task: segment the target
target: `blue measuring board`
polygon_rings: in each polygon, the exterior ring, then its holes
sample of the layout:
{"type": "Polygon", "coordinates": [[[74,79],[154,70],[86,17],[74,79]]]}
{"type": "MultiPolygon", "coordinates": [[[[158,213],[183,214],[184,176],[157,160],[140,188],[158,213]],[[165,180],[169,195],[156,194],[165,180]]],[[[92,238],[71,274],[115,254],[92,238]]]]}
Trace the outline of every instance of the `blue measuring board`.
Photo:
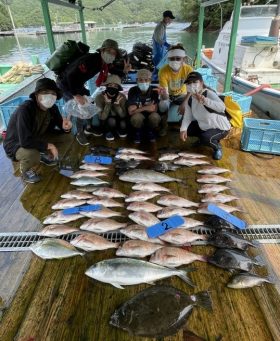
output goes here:
{"type": "Polygon", "coordinates": [[[209,204],[207,208],[209,212],[210,212],[225,220],[233,225],[239,229],[245,229],[247,225],[246,222],[231,214],[213,204],[209,204]]]}
{"type": "Polygon", "coordinates": [[[149,238],[155,238],[166,233],[167,232],[173,229],[177,228],[181,225],[183,225],[185,221],[184,220],[181,216],[175,215],[171,217],[156,224],[146,228],[146,232],[149,238]]]}
{"type": "Polygon", "coordinates": [[[112,164],[112,157],[107,156],[93,155],[85,155],[84,160],[85,163],[97,163],[107,165],[112,164]]]}
{"type": "Polygon", "coordinates": [[[84,205],[76,207],[69,208],[62,211],[64,215],[76,214],[82,212],[88,212],[101,210],[103,206],[99,204],[95,204],[97,205],[84,205]]]}

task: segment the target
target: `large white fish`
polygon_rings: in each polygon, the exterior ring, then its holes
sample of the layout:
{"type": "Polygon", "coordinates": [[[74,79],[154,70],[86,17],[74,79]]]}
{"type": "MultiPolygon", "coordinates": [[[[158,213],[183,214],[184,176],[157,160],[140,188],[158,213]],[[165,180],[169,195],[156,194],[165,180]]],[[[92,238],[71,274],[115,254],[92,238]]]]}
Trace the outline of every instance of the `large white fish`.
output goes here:
{"type": "Polygon", "coordinates": [[[106,166],[101,165],[96,163],[94,164],[89,164],[85,163],[80,166],[80,169],[86,170],[97,171],[109,170],[110,169],[106,166]]]}
{"type": "Polygon", "coordinates": [[[172,182],[183,182],[182,180],[170,177],[167,175],[152,170],[146,169],[133,169],[135,170],[130,170],[122,174],[119,178],[120,180],[130,182],[136,183],[149,182],[159,183],[172,182]]]}
{"type": "Polygon", "coordinates": [[[107,208],[103,208],[101,209],[96,211],[80,212],[80,214],[86,217],[91,218],[108,218],[116,216],[121,216],[123,215],[119,212],[117,212],[107,208]]]}
{"type": "Polygon", "coordinates": [[[84,230],[97,233],[103,233],[111,231],[120,229],[126,227],[127,223],[120,223],[112,219],[95,218],[91,218],[82,224],[80,227],[81,230],[84,230]]]}
{"type": "Polygon", "coordinates": [[[163,243],[159,238],[149,238],[146,232],[146,227],[140,225],[132,224],[134,225],[129,225],[129,226],[120,230],[120,232],[131,239],[137,239],[145,241],[148,241],[152,243],[160,244],[164,245],[164,241],[163,243]]]}
{"type": "Polygon", "coordinates": [[[198,173],[202,174],[206,174],[215,175],[224,173],[228,172],[232,172],[229,169],[218,167],[210,165],[205,167],[197,171],[198,173]]]}
{"type": "Polygon", "coordinates": [[[125,242],[120,246],[116,252],[117,257],[118,256],[131,257],[139,258],[143,258],[152,254],[157,250],[163,247],[163,245],[147,242],[149,241],[137,240],[130,240],[125,242]]]}
{"type": "Polygon", "coordinates": [[[93,192],[94,195],[102,197],[113,198],[122,198],[126,197],[126,195],[118,190],[117,190],[113,188],[107,187],[103,187],[101,188],[95,189],[93,192]]]}
{"type": "Polygon", "coordinates": [[[111,248],[118,248],[119,244],[120,243],[114,243],[109,241],[103,237],[92,233],[91,234],[85,233],[83,233],[72,240],[70,243],[76,247],[83,250],[88,251],[103,250],[111,248]]]}
{"type": "Polygon", "coordinates": [[[98,178],[88,177],[81,177],[83,178],[76,179],[73,181],[69,183],[76,186],[83,186],[92,185],[97,186],[105,184],[110,184],[106,181],[102,180],[98,178]]]}
{"type": "Polygon", "coordinates": [[[196,210],[191,209],[182,207],[170,206],[171,207],[166,207],[161,210],[161,211],[157,213],[157,217],[161,219],[169,218],[170,217],[174,215],[186,216],[197,213],[196,212],[196,210]]]}
{"type": "Polygon", "coordinates": [[[108,175],[102,172],[98,171],[84,170],[80,170],[82,171],[78,171],[71,175],[70,178],[79,179],[77,178],[88,177],[101,177],[108,176],[108,175]]]}
{"type": "Polygon", "coordinates": [[[158,237],[163,241],[172,244],[182,246],[186,245],[198,240],[207,240],[207,236],[198,234],[179,227],[179,228],[174,229],[158,237]]]}
{"type": "Polygon", "coordinates": [[[189,207],[197,207],[198,205],[198,204],[194,202],[184,198],[174,195],[167,195],[160,197],[157,201],[158,204],[165,206],[175,206],[188,208],[189,207]]]}
{"type": "Polygon", "coordinates": [[[69,214],[65,215],[62,211],[57,211],[48,216],[44,219],[43,224],[64,224],[73,221],[83,218],[83,216],[79,214],[69,214]]]}
{"type": "Polygon", "coordinates": [[[132,186],[132,189],[135,190],[145,191],[156,192],[171,192],[171,190],[167,188],[157,184],[150,182],[148,183],[138,183],[132,186]]]}
{"type": "Polygon", "coordinates": [[[74,199],[85,200],[89,199],[93,197],[92,194],[88,193],[78,190],[72,190],[74,191],[70,191],[61,195],[61,198],[70,199],[74,199]]]}
{"type": "Polygon", "coordinates": [[[202,154],[197,153],[183,152],[179,152],[178,155],[185,158],[193,158],[197,159],[204,158],[207,156],[202,154]]]}
{"type": "Polygon", "coordinates": [[[146,152],[138,149],[132,148],[119,148],[117,152],[119,155],[120,153],[123,154],[121,153],[127,154],[131,153],[132,154],[146,154],[146,152]]]}
{"type": "Polygon", "coordinates": [[[54,225],[49,225],[39,232],[38,231],[38,235],[48,237],[56,237],[67,234],[75,232],[79,232],[79,229],[70,226],[64,225],[56,224],[54,225]]]}
{"type": "Polygon", "coordinates": [[[160,222],[160,220],[155,216],[151,213],[143,211],[138,211],[140,212],[134,212],[129,214],[128,217],[137,224],[142,225],[148,227],[156,224],[160,222]]]}
{"type": "Polygon", "coordinates": [[[127,202],[144,201],[148,200],[160,195],[160,194],[155,192],[141,191],[134,191],[136,192],[131,192],[128,197],[125,198],[126,203],[127,202]]]}
{"type": "Polygon", "coordinates": [[[148,157],[140,154],[124,153],[120,153],[115,156],[115,159],[120,160],[129,161],[127,160],[132,160],[143,161],[150,160],[152,159],[148,157]]]}
{"type": "Polygon", "coordinates": [[[156,205],[149,202],[136,202],[138,201],[130,203],[127,207],[127,210],[136,211],[134,212],[140,211],[144,211],[152,213],[160,211],[163,208],[160,206],[156,205]]]}
{"type": "Polygon", "coordinates": [[[239,198],[235,196],[219,193],[215,194],[206,194],[206,196],[200,200],[202,201],[200,202],[215,203],[227,203],[235,200],[239,200],[239,198]]]}
{"type": "Polygon", "coordinates": [[[201,165],[206,165],[210,163],[207,161],[196,158],[191,158],[187,159],[182,157],[180,158],[175,160],[174,163],[174,164],[178,165],[187,166],[189,167],[201,165]]]}
{"type": "Polygon", "coordinates": [[[63,240],[51,238],[52,239],[44,239],[32,244],[30,247],[31,251],[41,258],[46,259],[59,259],[72,257],[80,255],[83,255],[83,253],[79,252],[76,248],[69,243],[63,240]]]}
{"type": "Polygon", "coordinates": [[[198,193],[204,194],[211,193],[218,193],[229,189],[229,187],[223,185],[215,184],[203,184],[198,191],[198,193]]]}
{"type": "Polygon", "coordinates": [[[123,203],[117,202],[117,201],[110,198],[102,197],[96,197],[87,201],[88,204],[94,205],[99,204],[103,206],[108,208],[111,207],[122,207],[124,206],[123,203]]]}
{"type": "Polygon", "coordinates": [[[115,258],[113,259],[104,260],[95,264],[88,269],[85,273],[88,276],[102,282],[108,283],[118,288],[123,289],[123,285],[134,285],[144,283],[150,284],[158,280],[174,276],[178,276],[189,285],[193,286],[193,284],[187,276],[187,272],[183,270],[176,270],[171,269],[144,261],[130,258],[115,258]]]}
{"type": "Polygon", "coordinates": [[[55,210],[58,210],[76,207],[79,206],[86,204],[87,202],[86,200],[74,199],[62,199],[55,203],[51,208],[55,210]]]}
{"type": "Polygon", "coordinates": [[[172,161],[178,158],[179,158],[178,154],[174,153],[166,153],[161,155],[160,156],[158,160],[161,162],[166,161],[172,161]]]}
{"type": "Polygon", "coordinates": [[[201,177],[197,178],[197,182],[199,183],[203,183],[214,184],[223,183],[233,181],[229,178],[227,178],[217,175],[210,175],[206,174],[208,175],[202,175],[201,177]]]}
{"type": "MultiPolygon", "coordinates": [[[[242,212],[242,210],[240,208],[232,206],[219,203],[215,203],[215,207],[216,206],[220,208],[229,213],[236,212],[242,212]]],[[[208,203],[205,203],[200,205],[197,211],[199,213],[212,215],[214,214],[209,211],[208,212],[207,206],[208,208],[208,203]]]]}

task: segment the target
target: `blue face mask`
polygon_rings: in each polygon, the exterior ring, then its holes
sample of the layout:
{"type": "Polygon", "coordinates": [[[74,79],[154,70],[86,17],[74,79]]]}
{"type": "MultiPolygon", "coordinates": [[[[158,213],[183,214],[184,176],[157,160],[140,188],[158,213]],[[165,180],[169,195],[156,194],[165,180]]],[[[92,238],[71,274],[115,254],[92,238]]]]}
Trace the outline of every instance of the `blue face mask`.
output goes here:
{"type": "Polygon", "coordinates": [[[138,83],[138,86],[141,91],[145,92],[149,89],[150,85],[150,83],[138,83]]]}

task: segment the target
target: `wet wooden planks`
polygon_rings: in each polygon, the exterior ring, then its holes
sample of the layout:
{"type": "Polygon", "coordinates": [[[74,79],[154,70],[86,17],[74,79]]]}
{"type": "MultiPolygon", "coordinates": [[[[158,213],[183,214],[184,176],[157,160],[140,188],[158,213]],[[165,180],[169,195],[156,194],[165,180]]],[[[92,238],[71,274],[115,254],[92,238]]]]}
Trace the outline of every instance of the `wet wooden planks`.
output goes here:
{"type": "MultiPolygon", "coordinates": [[[[84,275],[85,269],[99,260],[114,257],[114,251],[102,251],[80,257],[59,261],[43,261],[34,256],[11,305],[5,312],[0,327],[0,340],[24,339],[32,337],[36,340],[104,340],[108,341],[145,340],[149,339],[133,337],[108,325],[109,318],[116,307],[147,286],[145,285],[129,287],[124,290],[120,290],[108,285],[94,281],[84,275]]],[[[161,283],[174,285],[190,294],[202,290],[210,290],[214,308],[213,314],[199,308],[195,309],[188,323],[188,328],[197,334],[211,341],[221,335],[223,340],[280,340],[279,313],[279,294],[273,286],[242,290],[229,289],[225,286],[230,276],[227,272],[203,263],[195,263],[197,270],[190,275],[198,287],[194,290],[176,278],[164,280],[161,283]]],[[[243,198],[238,204],[245,209],[246,213],[239,215],[252,224],[279,224],[280,213],[276,203],[279,198],[279,158],[264,160],[232,148],[225,148],[225,158],[216,164],[232,169],[235,181],[231,184],[233,191],[243,198]]],[[[36,228],[40,228],[40,220],[51,212],[50,207],[69,187],[68,180],[47,168],[42,168],[44,181],[36,186],[28,186],[19,200],[26,211],[23,215],[25,223],[19,224],[19,220],[15,220],[21,230],[36,228]],[[36,222],[28,224],[32,216],[36,216],[36,222]]],[[[173,183],[166,185],[173,191],[192,200],[198,200],[195,167],[170,173],[174,176],[186,180],[188,185],[184,186],[173,183]]],[[[272,266],[279,261],[279,246],[265,245],[263,251],[272,266]]],[[[178,146],[177,135],[171,133],[166,139],[161,139],[159,146],[178,146]]],[[[120,183],[115,175],[112,179],[114,187],[129,193],[132,184],[120,183]]],[[[73,155],[85,153],[87,148],[80,149],[74,142],[69,152],[73,155]]],[[[165,338],[166,341],[184,341],[182,331],[175,336],[165,338]]],[[[194,251],[202,254],[211,253],[213,249],[204,247],[195,247],[194,251]]],[[[20,269],[19,264],[13,268],[17,255],[10,265],[11,272],[20,269]]],[[[150,149],[152,154],[157,155],[157,147],[150,149]]],[[[96,143],[102,143],[102,139],[95,139],[96,143]]],[[[9,220],[5,218],[5,224],[9,220]]]]}

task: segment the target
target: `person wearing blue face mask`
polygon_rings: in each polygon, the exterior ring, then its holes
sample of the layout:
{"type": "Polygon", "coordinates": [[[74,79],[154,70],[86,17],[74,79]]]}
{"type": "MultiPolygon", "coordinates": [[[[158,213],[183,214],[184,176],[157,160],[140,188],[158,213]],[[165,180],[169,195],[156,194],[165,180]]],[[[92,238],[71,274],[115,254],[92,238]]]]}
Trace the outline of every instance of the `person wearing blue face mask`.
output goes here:
{"type": "Polygon", "coordinates": [[[137,86],[131,88],[128,93],[128,112],[130,116],[130,122],[135,131],[134,142],[139,144],[141,141],[141,136],[145,125],[148,129],[148,137],[150,142],[155,142],[155,132],[159,127],[161,117],[158,112],[159,95],[156,88],[151,86],[151,79],[152,75],[150,71],[146,69],[142,69],[137,71],[137,86]]]}

